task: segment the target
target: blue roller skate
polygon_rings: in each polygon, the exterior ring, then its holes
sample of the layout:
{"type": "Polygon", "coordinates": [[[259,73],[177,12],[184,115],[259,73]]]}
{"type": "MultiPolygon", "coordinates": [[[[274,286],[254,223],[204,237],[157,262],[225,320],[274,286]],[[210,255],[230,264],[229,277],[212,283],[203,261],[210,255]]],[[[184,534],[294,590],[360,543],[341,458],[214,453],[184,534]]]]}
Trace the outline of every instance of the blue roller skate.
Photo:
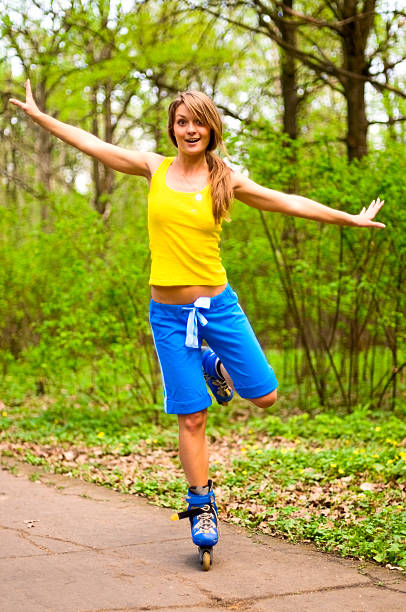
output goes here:
{"type": "Polygon", "coordinates": [[[213,394],[218,404],[222,405],[228,402],[233,398],[234,392],[228,384],[221,373],[220,367],[221,363],[220,360],[214,352],[208,347],[202,347],[202,365],[204,377],[206,382],[213,394]]]}
{"type": "Polygon", "coordinates": [[[171,519],[176,520],[185,518],[189,518],[190,522],[193,543],[198,547],[201,566],[204,571],[208,571],[213,562],[213,547],[218,543],[218,536],[217,523],[218,519],[214,493],[212,489],[212,481],[208,480],[208,493],[204,495],[199,495],[194,493],[189,489],[188,494],[185,498],[189,505],[187,511],[182,512],[172,515],[171,519]]]}

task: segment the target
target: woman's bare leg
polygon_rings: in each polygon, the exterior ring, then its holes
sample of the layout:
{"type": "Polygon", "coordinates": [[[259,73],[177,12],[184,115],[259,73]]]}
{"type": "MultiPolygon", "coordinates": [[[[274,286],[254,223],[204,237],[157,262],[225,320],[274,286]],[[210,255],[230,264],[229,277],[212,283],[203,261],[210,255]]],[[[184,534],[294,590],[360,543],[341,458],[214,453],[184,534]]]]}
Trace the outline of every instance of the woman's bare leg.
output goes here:
{"type": "Polygon", "coordinates": [[[185,473],[186,478],[190,486],[206,486],[208,481],[209,461],[207,442],[205,433],[207,417],[207,408],[205,410],[191,414],[178,415],[179,431],[179,450],[180,460],[185,473]]]}
{"type": "MultiPolygon", "coordinates": [[[[256,398],[245,398],[250,402],[259,407],[263,407],[264,408],[272,406],[276,402],[277,398],[277,393],[276,388],[275,390],[263,396],[256,398]]],[[[232,379],[225,368],[223,364],[221,364],[220,367],[221,372],[227,383],[233,390],[235,390],[232,379]]]]}

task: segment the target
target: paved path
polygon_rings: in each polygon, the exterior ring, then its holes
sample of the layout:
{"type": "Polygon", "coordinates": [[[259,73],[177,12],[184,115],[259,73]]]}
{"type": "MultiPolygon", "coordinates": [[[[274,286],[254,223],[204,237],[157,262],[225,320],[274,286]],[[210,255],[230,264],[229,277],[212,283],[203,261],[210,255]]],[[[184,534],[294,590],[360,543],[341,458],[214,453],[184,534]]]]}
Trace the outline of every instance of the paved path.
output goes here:
{"type": "Polygon", "coordinates": [[[40,482],[35,482],[37,470],[18,463],[18,477],[3,469],[0,473],[0,612],[93,612],[100,611],[149,610],[205,612],[215,609],[259,612],[263,611],[394,612],[406,611],[406,579],[399,572],[317,552],[312,546],[290,544],[278,538],[266,537],[249,538],[245,531],[223,523],[221,540],[215,550],[215,566],[208,572],[201,571],[196,550],[190,540],[187,522],[170,522],[171,511],[150,505],[145,500],[66,477],[43,474],[40,482]]]}

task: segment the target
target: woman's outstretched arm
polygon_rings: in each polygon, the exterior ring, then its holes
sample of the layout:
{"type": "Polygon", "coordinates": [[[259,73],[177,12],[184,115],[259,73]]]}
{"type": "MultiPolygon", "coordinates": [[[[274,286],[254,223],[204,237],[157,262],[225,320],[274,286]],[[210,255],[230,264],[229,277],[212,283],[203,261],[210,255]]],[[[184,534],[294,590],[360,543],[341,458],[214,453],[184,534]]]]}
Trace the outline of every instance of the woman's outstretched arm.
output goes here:
{"type": "Polygon", "coordinates": [[[11,98],[10,102],[22,109],[31,119],[63,141],[75,147],[85,153],[97,159],[107,166],[124,173],[143,176],[149,179],[162,156],[154,153],[131,151],[103,141],[87,131],[62,122],[40,111],[33,97],[29,79],[26,83],[26,102],[11,98]]]}
{"type": "Polygon", "coordinates": [[[379,199],[372,201],[368,208],[364,207],[358,215],[354,215],[331,208],[313,200],[300,196],[283,193],[263,187],[250,179],[238,173],[232,173],[234,196],[241,201],[251,206],[265,211],[278,212],[293,216],[305,218],[321,222],[346,226],[370,227],[385,228],[384,223],[372,221],[384,203],[379,199]]]}

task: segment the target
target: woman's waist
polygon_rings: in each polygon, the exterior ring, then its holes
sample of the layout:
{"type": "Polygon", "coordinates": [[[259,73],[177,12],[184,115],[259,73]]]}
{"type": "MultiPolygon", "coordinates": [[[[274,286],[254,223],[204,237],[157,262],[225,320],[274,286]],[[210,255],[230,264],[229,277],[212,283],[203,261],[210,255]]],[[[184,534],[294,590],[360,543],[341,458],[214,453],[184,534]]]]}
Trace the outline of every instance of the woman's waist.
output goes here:
{"type": "Polygon", "coordinates": [[[167,286],[155,285],[151,285],[151,296],[154,301],[165,304],[178,305],[189,304],[201,297],[213,297],[218,295],[224,291],[227,286],[227,283],[219,285],[171,285],[167,286]]]}

